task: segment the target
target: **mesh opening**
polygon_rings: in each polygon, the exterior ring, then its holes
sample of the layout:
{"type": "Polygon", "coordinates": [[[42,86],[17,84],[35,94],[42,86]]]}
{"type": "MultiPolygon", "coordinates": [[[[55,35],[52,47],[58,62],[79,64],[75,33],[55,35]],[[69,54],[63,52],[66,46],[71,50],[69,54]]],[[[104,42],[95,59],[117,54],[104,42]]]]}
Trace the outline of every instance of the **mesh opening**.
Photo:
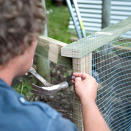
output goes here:
{"type": "Polygon", "coordinates": [[[93,75],[97,80],[100,85],[100,87],[98,90],[97,100],[97,104],[101,112],[107,123],[112,131],[125,131],[129,130],[129,126],[131,125],[131,39],[127,39],[121,38],[122,39],[115,40],[107,45],[104,46],[100,48],[93,52],[93,75]]]}
{"type": "MultiPolygon", "coordinates": [[[[100,86],[98,90],[97,100],[96,101],[99,108],[101,112],[107,123],[112,131],[128,131],[130,130],[131,120],[131,39],[121,38],[119,38],[106,45],[103,46],[92,52],[92,74],[96,79],[100,86]]],[[[73,118],[74,111],[80,109],[73,109],[73,98],[74,94],[73,89],[69,88],[58,93],[54,96],[50,96],[41,98],[41,101],[47,102],[49,104],[58,111],[62,113],[64,117],[65,117],[71,120],[80,119],[76,121],[80,121],[82,127],[82,122],[79,114],[75,114],[79,116],[77,118],[73,118]]],[[[53,66],[51,70],[59,71],[59,73],[63,76],[67,69],[60,70],[62,69],[58,65],[58,68],[53,66]]],[[[57,82],[60,82],[60,78],[58,77],[57,82]]],[[[53,76],[56,77],[57,75],[54,74],[53,76]]],[[[79,103],[75,103],[78,104],[79,106],[79,103]]],[[[71,77],[68,78],[71,79],[71,77]]]]}

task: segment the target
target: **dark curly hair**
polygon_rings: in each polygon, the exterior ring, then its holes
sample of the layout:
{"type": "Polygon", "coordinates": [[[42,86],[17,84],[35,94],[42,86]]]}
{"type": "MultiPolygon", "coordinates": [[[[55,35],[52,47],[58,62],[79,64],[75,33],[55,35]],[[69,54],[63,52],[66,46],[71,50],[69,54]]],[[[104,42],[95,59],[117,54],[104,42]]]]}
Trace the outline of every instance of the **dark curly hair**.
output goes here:
{"type": "Polygon", "coordinates": [[[34,36],[38,36],[38,34],[42,33],[43,27],[45,20],[45,15],[44,11],[42,7],[41,0],[0,0],[0,65],[6,64],[9,60],[21,54],[22,54],[22,49],[21,49],[24,44],[25,49],[26,48],[30,46],[33,40],[34,36]]]}

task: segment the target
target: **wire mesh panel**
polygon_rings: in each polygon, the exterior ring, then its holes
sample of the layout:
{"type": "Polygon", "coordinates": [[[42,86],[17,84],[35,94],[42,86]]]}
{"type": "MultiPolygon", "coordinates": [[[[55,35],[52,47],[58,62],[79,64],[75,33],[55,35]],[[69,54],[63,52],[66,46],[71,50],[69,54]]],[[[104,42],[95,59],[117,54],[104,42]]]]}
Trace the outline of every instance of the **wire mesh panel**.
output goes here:
{"type": "MultiPolygon", "coordinates": [[[[73,63],[77,69],[73,68],[76,72],[76,70],[84,72],[88,72],[90,70],[92,70],[92,74],[96,79],[99,84],[97,99],[96,101],[99,108],[101,112],[107,123],[112,131],[128,131],[130,130],[131,120],[131,39],[123,38],[118,38],[120,39],[116,39],[109,43],[99,48],[92,52],[92,57],[89,58],[92,59],[92,68],[87,71],[85,69],[86,69],[85,65],[86,65],[90,66],[85,62],[89,63],[88,59],[84,58],[76,59],[73,61],[77,63],[73,63]],[[78,62],[75,61],[77,60],[78,62]]],[[[62,90],[64,91],[58,93],[54,96],[44,97],[43,101],[47,102],[49,104],[63,114],[63,116],[71,120],[75,120],[76,123],[81,123],[80,128],[82,128],[82,122],[81,115],[79,114],[74,114],[77,113],[79,109],[81,113],[81,108],[74,108],[73,106],[77,107],[80,106],[78,102],[74,103],[73,98],[74,94],[72,89],[68,87],[68,90],[62,90]]],[[[57,74],[56,76],[55,72],[58,71],[63,76],[67,69],[60,69],[60,67],[57,67],[53,66],[52,69],[52,77],[60,76],[57,74]]],[[[57,81],[61,79],[59,78],[58,77],[57,81]]],[[[71,71],[69,74],[71,75],[71,71]]],[[[71,79],[71,77],[68,78],[71,79]]]]}
{"type": "MultiPolygon", "coordinates": [[[[81,66],[75,66],[72,68],[77,67],[81,71],[85,68],[86,63],[83,64],[81,60],[88,56],[92,53],[92,73],[93,75],[97,80],[100,86],[99,90],[98,88],[97,104],[105,119],[112,131],[122,131],[129,130],[131,122],[130,119],[131,112],[130,111],[131,107],[130,103],[131,95],[131,45],[131,39],[123,39],[125,38],[118,39],[120,36],[127,32],[131,29],[131,17],[127,18],[129,19],[124,20],[117,24],[109,26],[101,31],[94,34],[86,38],[81,39],[76,42],[74,42],[65,47],[62,48],[61,51],[62,56],[70,57],[74,59],[73,60],[77,59],[78,60],[77,64],[81,66]]],[[[78,120],[76,124],[77,124],[81,131],[83,130],[80,125],[82,120],[78,120]]],[[[79,105],[81,105],[79,101],[74,101],[79,105]]],[[[77,114],[81,114],[80,110],[77,110],[77,114]]],[[[87,60],[90,62],[90,59],[87,60]]]]}
{"type": "Polygon", "coordinates": [[[126,39],[123,38],[115,40],[107,45],[97,49],[97,50],[93,52],[93,64],[92,68],[93,72],[93,75],[97,80],[100,86],[98,90],[97,100],[97,104],[99,108],[107,123],[112,131],[128,131],[131,124],[131,39],[126,39]]]}

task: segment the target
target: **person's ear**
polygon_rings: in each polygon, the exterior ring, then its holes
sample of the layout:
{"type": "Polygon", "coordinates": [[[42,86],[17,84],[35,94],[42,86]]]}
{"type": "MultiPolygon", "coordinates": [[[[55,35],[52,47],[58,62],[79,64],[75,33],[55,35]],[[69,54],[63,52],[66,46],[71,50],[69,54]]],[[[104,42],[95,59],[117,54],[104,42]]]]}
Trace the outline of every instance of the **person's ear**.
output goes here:
{"type": "Polygon", "coordinates": [[[26,50],[24,45],[21,45],[21,54],[22,56],[25,52],[25,50],[26,50]]]}

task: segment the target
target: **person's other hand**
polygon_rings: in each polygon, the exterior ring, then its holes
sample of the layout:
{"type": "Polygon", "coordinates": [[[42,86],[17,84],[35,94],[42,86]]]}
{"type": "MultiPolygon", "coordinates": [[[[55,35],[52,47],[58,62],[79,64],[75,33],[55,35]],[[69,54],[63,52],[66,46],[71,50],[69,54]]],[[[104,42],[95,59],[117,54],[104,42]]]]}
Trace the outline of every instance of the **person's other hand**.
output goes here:
{"type": "Polygon", "coordinates": [[[73,73],[72,82],[73,83],[75,84],[75,89],[76,93],[80,98],[81,102],[87,102],[85,103],[89,102],[87,103],[95,102],[97,93],[97,90],[98,84],[95,79],[91,76],[85,73],[73,73]]]}

